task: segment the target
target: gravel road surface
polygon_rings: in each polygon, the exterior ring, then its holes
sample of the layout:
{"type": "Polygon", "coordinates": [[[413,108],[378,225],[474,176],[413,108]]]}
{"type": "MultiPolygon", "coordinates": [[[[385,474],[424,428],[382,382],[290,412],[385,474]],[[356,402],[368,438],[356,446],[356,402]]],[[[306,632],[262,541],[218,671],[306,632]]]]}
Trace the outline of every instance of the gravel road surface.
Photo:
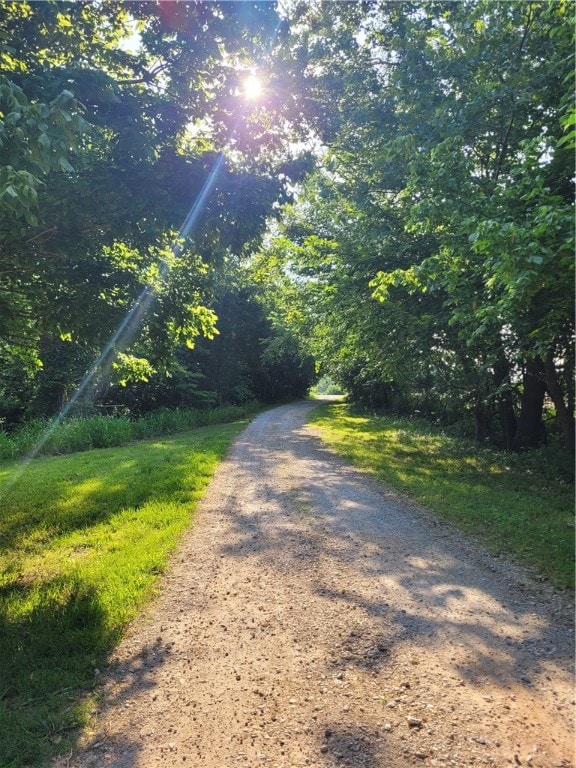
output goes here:
{"type": "Polygon", "coordinates": [[[214,478],[195,521],[165,575],[162,595],[132,628],[102,679],[102,704],[77,751],[56,761],[57,768],[148,768],[182,766],[198,768],[337,768],[464,767],[468,766],[566,768],[574,765],[574,613],[568,600],[545,585],[534,583],[521,568],[490,556],[427,512],[343,463],[328,450],[305,423],[313,401],[278,407],[259,416],[242,434],[214,478]]]}

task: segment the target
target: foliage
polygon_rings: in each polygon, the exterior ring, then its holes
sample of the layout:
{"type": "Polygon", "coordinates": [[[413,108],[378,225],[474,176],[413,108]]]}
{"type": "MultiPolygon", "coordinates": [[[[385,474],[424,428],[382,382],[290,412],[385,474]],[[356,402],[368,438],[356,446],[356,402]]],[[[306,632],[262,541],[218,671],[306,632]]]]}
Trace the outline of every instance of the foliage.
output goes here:
{"type": "MultiPolygon", "coordinates": [[[[259,46],[272,35],[278,19],[273,7],[255,2],[247,12],[229,4],[65,3],[4,3],[0,24],[0,55],[4,69],[0,85],[0,213],[2,286],[0,290],[0,334],[7,344],[43,360],[43,352],[65,339],[80,349],[106,350],[99,362],[100,390],[116,365],[117,380],[141,379],[172,364],[174,347],[193,344],[199,335],[213,336],[215,317],[208,308],[213,271],[229,252],[240,253],[260,232],[285,183],[273,173],[271,163],[258,167],[230,154],[236,133],[241,133],[247,116],[238,111],[238,74],[254,57],[259,46]],[[137,44],[129,48],[125,42],[137,35],[137,44]],[[228,144],[229,160],[218,151],[228,144]],[[117,354],[123,356],[118,370],[117,354]]],[[[71,368],[65,375],[55,401],[66,397],[77,373],[71,368]]]]}
{"type": "Polygon", "coordinates": [[[271,3],[18,3],[3,1],[0,19],[0,272],[0,419],[9,429],[35,415],[51,415],[65,408],[81,385],[75,412],[88,412],[92,404],[127,407],[132,414],[259,399],[276,401],[304,394],[315,376],[329,375],[357,401],[373,408],[419,413],[443,424],[457,423],[480,440],[518,451],[545,442],[552,412],[569,449],[574,443],[573,34],[569,3],[471,1],[455,3],[291,3],[279,11],[271,3]],[[259,103],[240,99],[243,78],[258,67],[263,89],[259,103]],[[242,265],[255,252],[249,272],[242,265]]]}
{"type": "MultiPolygon", "coordinates": [[[[233,437],[242,429],[241,424],[199,429],[184,436],[65,457],[34,460],[27,469],[26,478],[3,495],[0,522],[0,573],[0,640],[3,651],[0,660],[0,765],[16,768],[44,764],[49,757],[66,749],[72,729],[87,722],[103,663],[129,623],[153,595],[168,558],[189,522],[199,498],[233,437]]],[[[0,480],[5,482],[17,467],[6,463],[0,469],[0,480]]]]}
{"type": "Polygon", "coordinates": [[[297,201],[283,210],[282,223],[267,242],[257,266],[277,289],[277,305],[288,323],[307,339],[321,370],[337,379],[356,400],[376,408],[420,412],[446,423],[464,417],[479,440],[489,439],[505,447],[521,449],[540,444],[546,436],[542,422],[545,390],[552,399],[567,448],[573,448],[573,298],[574,294],[573,157],[567,150],[571,120],[568,93],[573,77],[573,36],[568,4],[480,2],[414,4],[396,3],[298,5],[292,20],[292,50],[316,116],[330,105],[333,117],[313,122],[326,147],[316,170],[300,188],[297,201]],[[378,309],[371,301],[371,294],[382,303],[378,309]]]}
{"type": "Polygon", "coordinates": [[[483,542],[495,553],[505,553],[521,560],[556,585],[571,590],[574,586],[573,510],[573,466],[566,456],[551,447],[539,449],[531,454],[507,455],[483,448],[461,438],[454,438],[421,420],[392,417],[375,417],[359,413],[344,405],[328,405],[313,413],[311,423],[330,446],[357,466],[425,505],[440,517],[453,523],[483,542]]]}
{"type": "Polygon", "coordinates": [[[330,377],[322,377],[317,382],[312,389],[312,393],[316,395],[343,395],[342,388],[335,383],[330,377]]]}
{"type": "Polygon", "coordinates": [[[62,420],[51,420],[41,419],[31,420],[10,434],[0,431],[0,460],[19,457],[32,453],[36,455],[56,455],[125,445],[135,440],[147,439],[194,429],[199,427],[243,419],[257,411],[261,406],[251,401],[238,405],[223,405],[202,409],[184,408],[160,409],[146,413],[136,418],[124,414],[108,415],[79,416],[62,420]]]}
{"type": "Polygon", "coordinates": [[[264,298],[267,287],[256,283],[243,265],[242,260],[230,257],[214,273],[212,309],[217,319],[215,336],[211,339],[199,338],[193,347],[178,347],[175,351],[175,362],[168,370],[155,373],[147,382],[134,382],[124,387],[112,386],[103,399],[104,404],[125,406],[133,413],[142,413],[158,407],[192,407],[217,403],[242,403],[256,399],[262,402],[280,402],[304,396],[309,388],[314,375],[312,360],[303,350],[295,335],[284,328],[276,326],[272,318],[267,316],[264,298]]]}

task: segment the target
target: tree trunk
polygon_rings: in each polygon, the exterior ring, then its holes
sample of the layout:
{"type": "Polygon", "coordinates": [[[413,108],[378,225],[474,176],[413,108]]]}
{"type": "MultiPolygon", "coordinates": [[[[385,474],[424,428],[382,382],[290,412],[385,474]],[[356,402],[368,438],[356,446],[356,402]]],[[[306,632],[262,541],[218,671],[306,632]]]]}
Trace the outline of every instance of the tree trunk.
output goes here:
{"type": "Polygon", "coordinates": [[[558,376],[552,353],[546,354],[545,363],[546,389],[555,406],[557,419],[562,431],[566,446],[572,455],[575,453],[575,423],[574,416],[567,406],[564,397],[558,376]]]}
{"type": "Polygon", "coordinates": [[[546,430],[542,419],[542,415],[546,386],[544,364],[540,357],[535,357],[526,362],[523,378],[523,389],[517,430],[514,442],[514,450],[519,451],[542,446],[547,442],[546,430]]]}
{"type": "Polygon", "coordinates": [[[498,402],[499,414],[503,437],[504,447],[507,452],[513,450],[515,437],[517,432],[517,421],[515,412],[511,388],[509,364],[503,353],[497,360],[494,366],[494,378],[496,386],[501,389],[498,402]]]}
{"type": "Polygon", "coordinates": [[[491,427],[489,415],[486,410],[483,403],[476,403],[473,410],[475,425],[475,440],[481,443],[486,441],[490,437],[491,431],[491,427]]]}

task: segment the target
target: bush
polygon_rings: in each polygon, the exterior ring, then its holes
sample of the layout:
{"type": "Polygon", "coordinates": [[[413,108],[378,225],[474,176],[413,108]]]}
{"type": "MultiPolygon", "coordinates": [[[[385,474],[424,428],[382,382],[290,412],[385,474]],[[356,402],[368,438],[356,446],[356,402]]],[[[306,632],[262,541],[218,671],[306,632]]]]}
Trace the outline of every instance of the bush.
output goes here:
{"type": "Polygon", "coordinates": [[[16,454],[15,451],[16,450],[14,442],[5,432],[0,432],[0,459],[7,459],[14,458],[16,454]]]}
{"type": "Polygon", "coordinates": [[[223,406],[207,409],[161,409],[132,420],[127,415],[109,416],[75,417],[60,422],[36,419],[10,434],[0,431],[0,459],[16,458],[31,453],[38,455],[48,455],[67,454],[91,449],[121,446],[133,441],[186,431],[203,426],[229,422],[247,417],[257,412],[260,407],[258,403],[251,402],[238,406],[223,406]]]}

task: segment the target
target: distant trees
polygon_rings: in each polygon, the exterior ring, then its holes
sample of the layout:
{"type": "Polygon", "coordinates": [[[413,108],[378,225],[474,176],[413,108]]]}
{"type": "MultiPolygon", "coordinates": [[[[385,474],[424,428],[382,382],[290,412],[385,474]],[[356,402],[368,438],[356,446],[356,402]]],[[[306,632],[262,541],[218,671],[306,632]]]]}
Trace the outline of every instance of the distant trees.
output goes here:
{"type": "Polygon", "coordinates": [[[284,268],[286,288],[309,313],[285,312],[308,339],[324,371],[347,387],[353,398],[372,406],[419,413],[446,422],[467,422],[474,435],[518,450],[542,444],[547,438],[543,422],[545,397],[552,404],[566,444],[573,451],[574,427],[573,297],[574,293],[574,177],[573,36],[570,3],[465,1],[457,3],[384,3],[300,5],[291,43],[305,100],[311,101],[310,120],[326,148],[317,170],[301,188],[297,202],[285,208],[281,227],[261,258],[276,275],[284,268]]]}
{"type": "Polygon", "coordinates": [[[275,327],[266,315],[257,287],[240,281],[228,272],[226,283],[220,282],[212,307],[217,317],[217,333],[213,339],[199,338],[192,349],[181,345],[175,351],[175,363],[166,371],[154,372],[145,380],[137,379],[124,386],[117,384],[110,386],[101,400],[103,406],[113,408],[124,407],[134,414],[139,414],[162,407],[207,407],[224,404],[240,404],[253,400],[270,403],[287,401],[305,396],[315,378],[314,362],[294,333],[275,327]]]}
{"type": "Polygon", "coordinates": [[[259,397],[269,400],[300,394],[318,372],[332,376],[357,402],[462,425],[478,438],[520,451],[546,441],[548,415],[553,412],[567,447],[574,448],[574,103],[574,60],[571,4],[566,1],[372,2],[290,3],[279,10],[263,2],[62,3],[2,2],[0,28],[0,419],[12,423],[32,412],[52,412],[69,398],[82,373],[105,350],[87,397],[138,409],[259,397]],[[263,98],[250,104],[240,98],[242,79],[259,63],[263,98]],[[200,197],[192,232],[179,238],[178,229],[200,197]],[[253,253],[250,273],[242,266],[253,253]]]}
{"type": "MultiPolygon", "coordinates": [[[[264,3],[52,3],[1,2],[0,25],[0,417],[6,424],[31,412],[52,412],[64,403],[133,307],[132,319],[104,355],[100,372],[87,395],[105,398],[108,381],[133,383],[181,370],[175,351],[193,345],[200,336],[215,337],[216,327],[214,279],[222,264],[258,237],[275,202],[285,198],[286,163],[280,179],[271,154],[256,163],[240,152],[250,114],[238,94],[241,75],[272,39],[278,20],[274,7],[264,3]],[[190,236],[178,239],[179,229],[201,192],[205,192],[190,236]],[[220,151],[225,148],[236,153],[223,161],[220,151]]],[[[266,156],[266,137],[250,145],[266,156]]]]}

